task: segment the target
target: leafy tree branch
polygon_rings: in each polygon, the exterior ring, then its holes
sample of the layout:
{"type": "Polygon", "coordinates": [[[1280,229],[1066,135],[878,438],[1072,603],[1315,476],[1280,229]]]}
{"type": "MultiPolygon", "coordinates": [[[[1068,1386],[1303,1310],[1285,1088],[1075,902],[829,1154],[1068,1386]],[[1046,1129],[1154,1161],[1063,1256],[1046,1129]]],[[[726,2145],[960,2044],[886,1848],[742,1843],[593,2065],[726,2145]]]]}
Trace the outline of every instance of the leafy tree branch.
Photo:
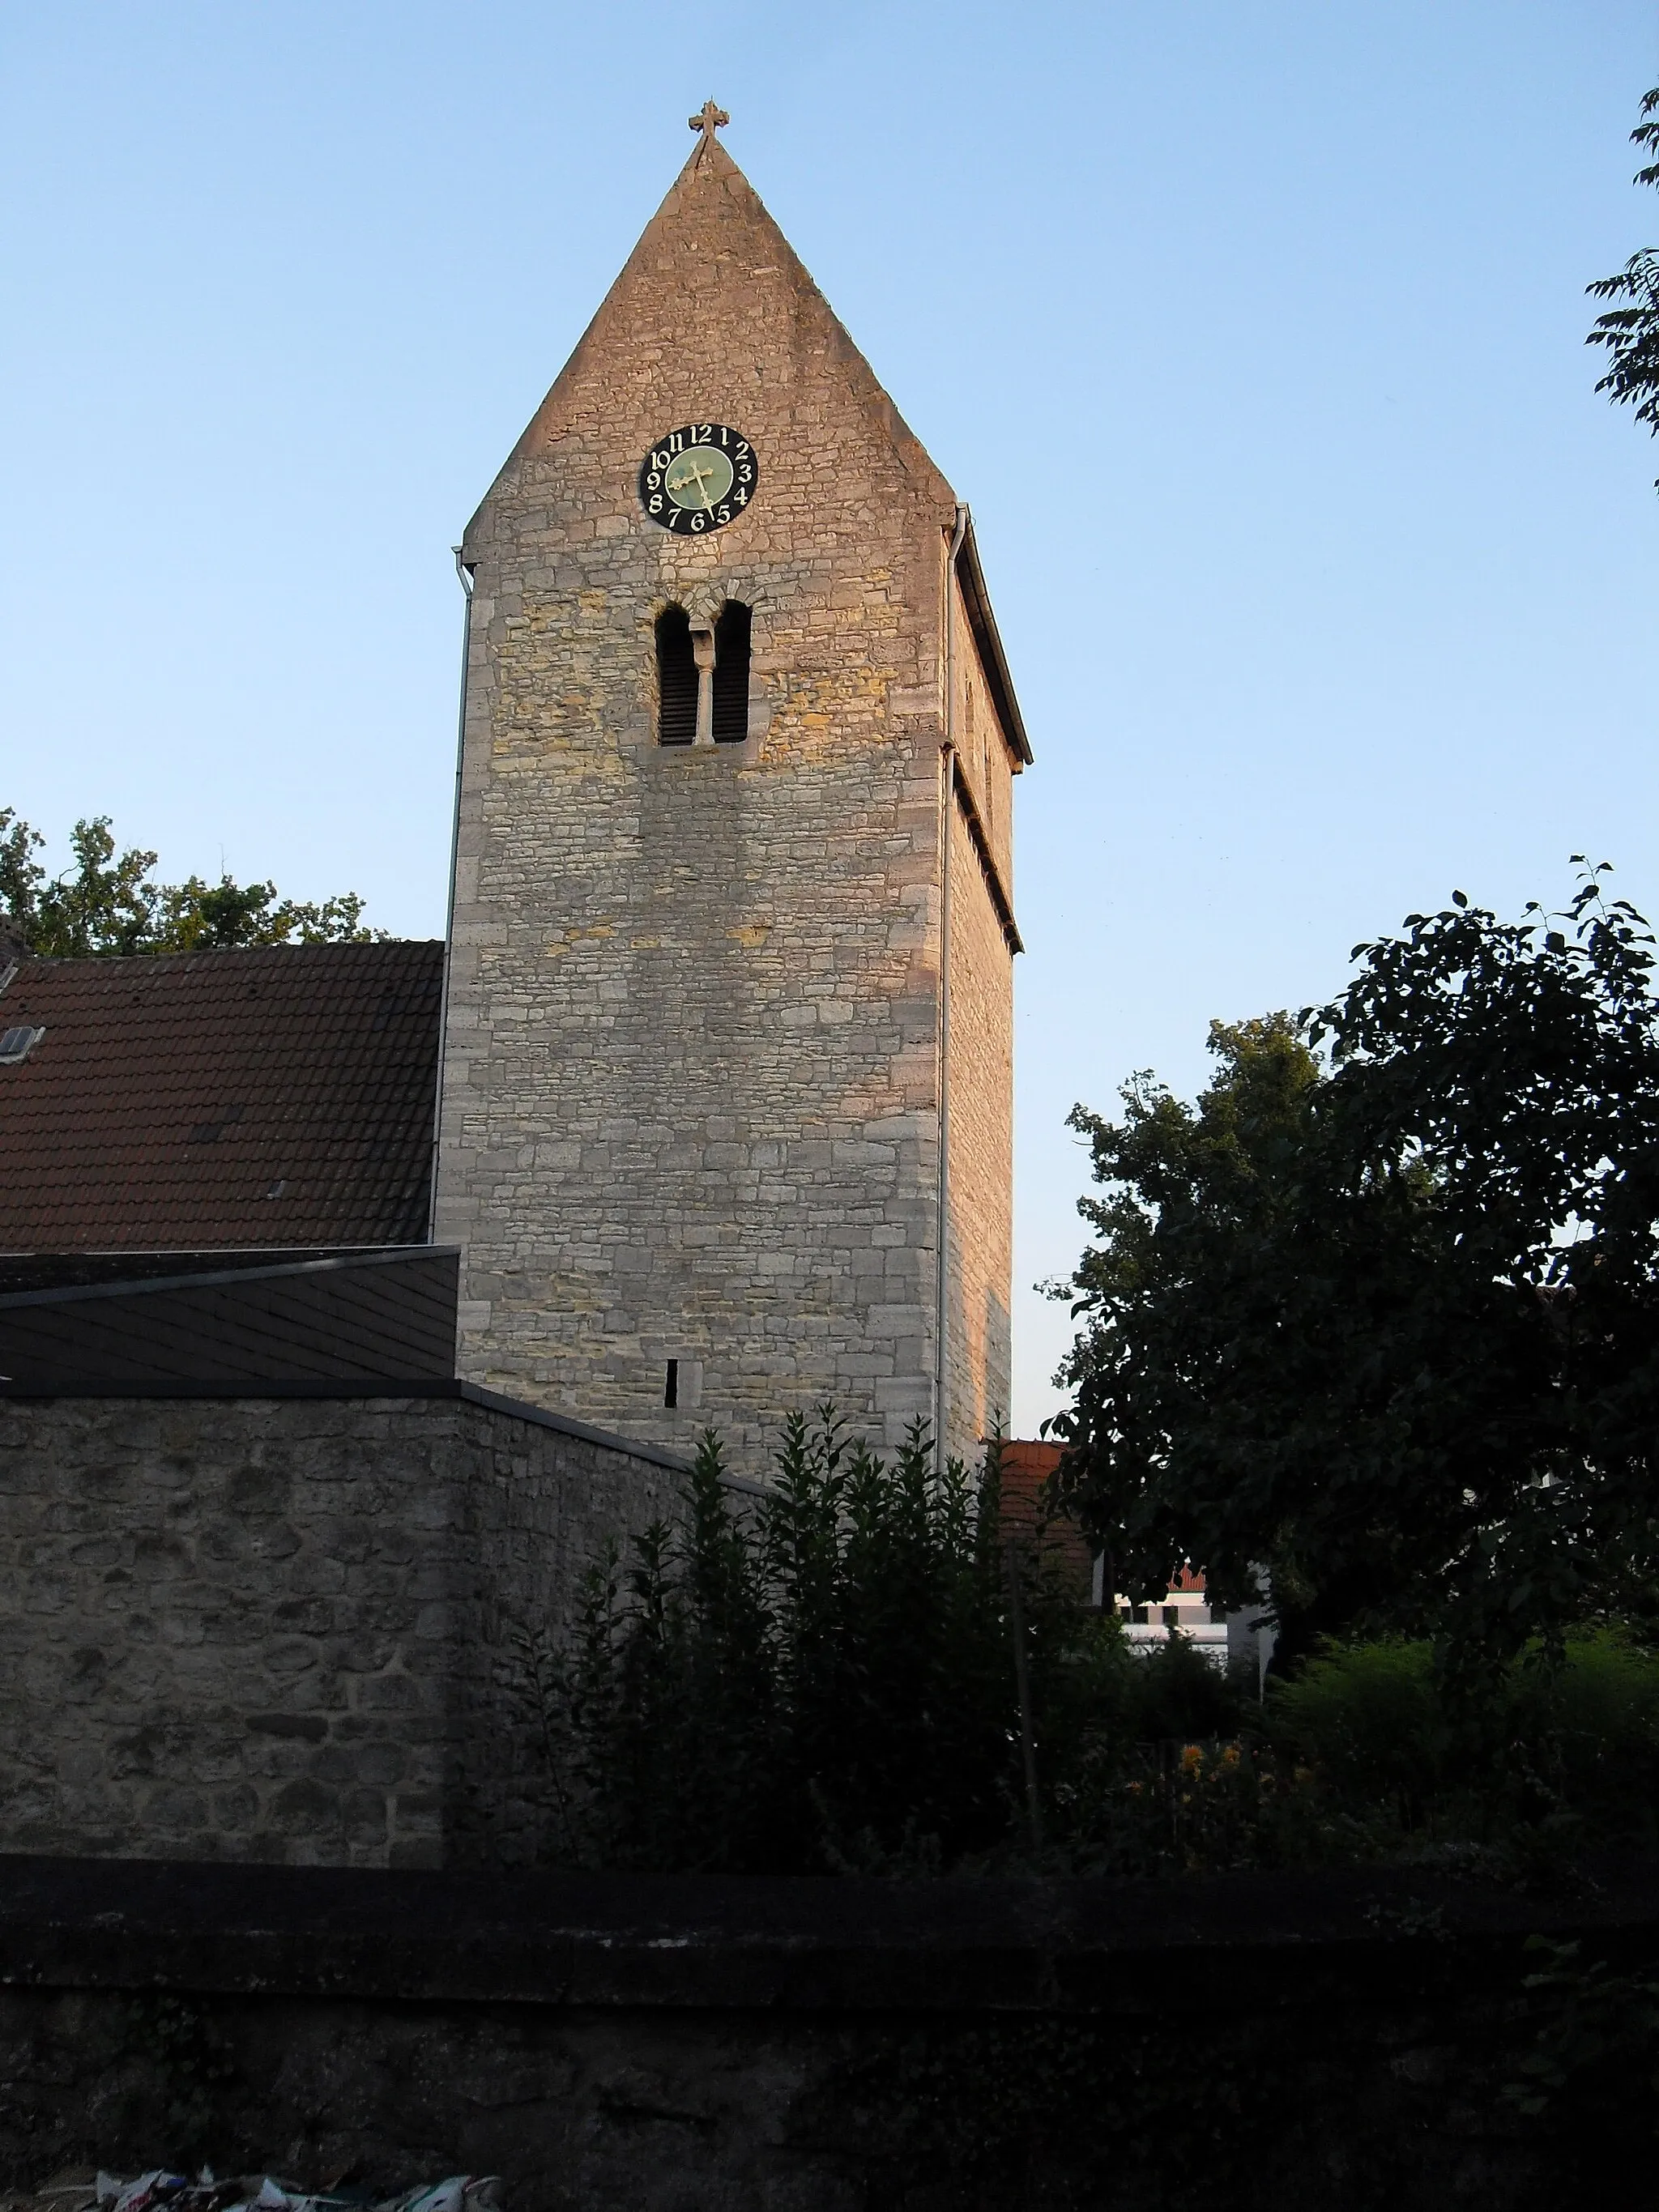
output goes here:
{"type": "MultiPolygon", "coordinates": [[[[1647,424],[1650,434],[1659,434],[1659,251],[1646,247],[1632,257],[1623,270],[1586,288],[1598,300],[1619,302],[1599,317],[1585,343],[1607,349],[1608,366],[1595,389],[1608,393],[1613,404],[1632,405],[1637,421],[1647,424]]],[[[1632,141],[1651,154],[1659,154],[1659,88],[1653,88],[1644,97],[1639,125],[1631,133],[1632,141]]],[[[1638,185],[1659,185],[1659,159],[1639,168],[1632,181],[1638,185]]]]}
{"type": "Polygon", "coordinates": [[[280,899],[272,883],[239,884],[228,874],[213,884],[193,874],[178,884],[154,882],[158,854],[136,847],[118,852],[108,816],[77,821],[70,838],[73,866],[53,878],[35,856],[46,841],[13,810],[0,807],[0,925],[29,952],[56,958],[190,951],[292,943],[362,942],[386,936],[362,926],[363,899],[350,892],[319,902],[280,899]]]}

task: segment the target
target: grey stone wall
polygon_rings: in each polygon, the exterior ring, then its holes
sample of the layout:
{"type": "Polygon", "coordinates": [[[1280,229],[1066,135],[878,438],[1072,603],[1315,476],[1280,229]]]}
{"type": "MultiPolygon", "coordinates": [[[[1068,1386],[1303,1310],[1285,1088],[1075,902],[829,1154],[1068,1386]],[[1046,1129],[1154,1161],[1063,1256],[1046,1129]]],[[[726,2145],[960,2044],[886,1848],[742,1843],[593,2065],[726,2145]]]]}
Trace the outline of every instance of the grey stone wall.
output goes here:
{"type": "Polygon", "coordinates": [[[1003,1197],[1012,1179],[1012,975],[1005,933],[992,897],[983,860],[958,802],[951,824],[949,1173],[946,1316],[947,1382],[945,1435],[947,1449],[973,1463],[981,1441],[994,1429],[1006,1432],[1010,1414],[1012,1218],[1003,1197]]]}
{"type": "MultiPolygon", "coordinates": [[[[671,1443],[712,1420],[751,1471],[783,1414],[830,1397],[878,1443],[933,1412],[937,1344],[945,558],[956,503],[747,183],[717,145],[684,172],[466,533],[464,557],[474,569],[436,1234],[463,1247],[460,1371],[628,1434],[671,1443]],[[653,623],[672,602],[708,619],[729,596],[755,610],[748,739],[742,744],[665,750],[655,740],[653,623]],[[635,475],[651,442],[690,419],[728,422],[755,444],[761,475],[754,502],[726,528],[695,540],[659,530],[640,512],[635,475]],[[664,1406],[668,1358],[700,1375],[696,1401],[664,1406]]],[[[1010,1177],[996,1145],[963,1180],[959,1248],[976,1255],[967,1299],[1004,1317],[958,1333],[958,1357],[973,1364],[951,1441],[972,1448],[987,1401],[1005,1390],[1010,1177]]],[[[975,761],[1006,864],[1010,758],[979,683],[975,761]]],[[[992,1059],[1002,1083],[1010,1042],[1006,947],[977,1017],[1003,1031],[992,1059]]]]}
{"type": "Polygon", "coordinates": [[[951,879],[949,966],[947,1245],[944,1433],[947,1449],[971,1462],[983,1437],[1009,1424],[1012,1377],[1013,971],[1006,919],[1012,910],[1013,758],[992,706],[991,690],[957,579],[951,584],[956,774],[948,827],[951,879]]]}
{"type": "Polygon", "coordinates": [[[386,2192],[453,2172],[498,2172],[509,2212],[1177,2212],[1221,2196],[1234,2212],[1272,2212],[1302,2200],[1359,2212],[1550,2212],[1593,2184],[1633,2204],[1650,2202],[1655,2127],[1640,2005],[1572,2014],[1571,1990],[1528,1988],[1530,1930],[1580,1943],[1580,1964],[1650,1974],[1657,1942],[1651,1863],[1601,1870],[1573,1899],[1534,1897],[1412,1869],[1135,1885],[1080,1881],[733,1882],[315,1874],[283,1869],[66,1866],[0,1861],[0,2185],[22,2191],[100,2163],[131,2174],[161,2160],[320,2182],[344,2173],[386,2192]],[[1541,2111],[1526,2112],[1504,2090],[1542,2050],[1563,2061],[1541,2111]]]}
{"type": "Polygon", "coordinates": [[[568,1617],[580,1574],[605,1540],[670,1511],[678,1478],[674,1462],[465,1396],[418,1398],[106,1399],[0,1401],[0,1849],[376,1866],[514,1863],[536,1850],[540,1753],[530,1711],[517,1692],[516,1630],[568,1617]]]}

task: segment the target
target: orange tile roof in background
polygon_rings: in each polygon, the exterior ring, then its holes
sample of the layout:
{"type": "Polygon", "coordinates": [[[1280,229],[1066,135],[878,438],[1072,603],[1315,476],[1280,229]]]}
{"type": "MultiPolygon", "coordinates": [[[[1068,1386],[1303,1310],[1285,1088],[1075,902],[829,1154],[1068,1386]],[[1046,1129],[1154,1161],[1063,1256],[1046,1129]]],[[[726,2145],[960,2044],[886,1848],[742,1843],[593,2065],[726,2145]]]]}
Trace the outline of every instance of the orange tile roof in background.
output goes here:
{"type": "Polygon", "coordinates": [[[64,961],[25,957],[0,994],[0,1030],[31,1025],[45,1032],[21,1065],[0,1065],[0,1254],[356,1247],[423,1242],[427,1233],[443,960],[442,943],[398,941],[64,961]]]}
{"type": "Polygon", "coordinates": [[[1068,1574],[1075,1577],[1080,1595],[1088,1596],[1093,1587],[1093,1550],[1079,1528],[1070,1519],[1054,1518],[1044,1523],[1045,1486],[1059,1467],[1065,1448],[1060,1443],[1037,1440],[1015,1440],[1004,1443],[1000,1467],[1001,1526],[1005,1537],[1039,1541],[1038,1530],[1044,1550],[1063,1565],[1068,1574]]]}

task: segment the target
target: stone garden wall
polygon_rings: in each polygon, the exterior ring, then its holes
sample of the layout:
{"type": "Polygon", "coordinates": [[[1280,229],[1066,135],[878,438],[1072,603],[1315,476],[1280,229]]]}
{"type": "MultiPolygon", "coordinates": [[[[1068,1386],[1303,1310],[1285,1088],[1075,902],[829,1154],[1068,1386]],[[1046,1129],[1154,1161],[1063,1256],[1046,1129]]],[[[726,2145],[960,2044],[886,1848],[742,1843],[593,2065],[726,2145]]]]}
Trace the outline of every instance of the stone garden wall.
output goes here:
{"type": "Polygon", "coordinates": [[[582,1572],[605,1540],[672,1511],[681,1462],[452,1383],[427,1396],[120,1397],[0,1401],[0,1849],[372,1866],[507,1863],[534,1856],[543,1789],[538,1731],[520,1688],[517,1634],[541,1622],[568,1620],[582,1572]]]}
{"type": "Polygon", "coordinates": [[[1651,1969],[1659,1936],[1653,1865],[1604,1872],[1553,1900],[1415,1871],[1135,1885],[1095,1881],[740,1881],[348,1871],[0,1860],[0,2188],[33,2189],[64,2172],[141,2172],[161,2160],[390,2189],[449,2172],[498,2172],[508,2212],[1010,2212],[1010,2207],[1159,2212],[1201,2203],[1261,2212],[1305,2201],[1356,2212],[1539,2212],[1589,2185],[1648,2202],[1653,2150],[1652,2031],[1583,1972],[1540,1990],[1529,1934],[1580,1942],[1580,1968],[1606,1959],[1626,1985],[1651,1969]],[[1532,2112],[1508,2087],[1536,2090],[1553,2065],[1560,2081],[1532,2112]]]}

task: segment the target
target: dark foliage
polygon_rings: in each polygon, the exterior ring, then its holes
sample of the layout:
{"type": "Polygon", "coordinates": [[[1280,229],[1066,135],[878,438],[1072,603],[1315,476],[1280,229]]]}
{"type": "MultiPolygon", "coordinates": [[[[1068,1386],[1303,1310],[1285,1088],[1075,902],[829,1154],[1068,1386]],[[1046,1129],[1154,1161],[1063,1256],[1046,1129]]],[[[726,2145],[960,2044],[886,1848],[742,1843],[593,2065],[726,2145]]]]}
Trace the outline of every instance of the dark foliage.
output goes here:
{"type": "MultiPolygon", "coordinates": [[[[677,1529],[659,1524],[635,1537],[626,1565],[615,1550],[590,1577],[574,1648],[535,1654],[563,1820],[563,1854],[587,1863],[668,1869],[771,1872],[939,1866],[996,1848],[1010,1830],[1018,1789],[1019,1712],[994,1467],[981,1483],[954,1462],[942,1472],[920,1426],[889,1464],[847,1438],[827,1407],[817,1421],[790,1420],[767,1493],[733,1501],[714,1435],[702,1437],[677,1529]]],[[[1041,1704],[1040,1759],[1057,1758],[1085,1702],[1091,1625],[1036,1547],[1018,1559],[1034,1698],[1041,1704]]]]}
{"type": "Polygon", "coordinates": [[[1659,2075],[1659,1981],[1650,1967],[1618,1972],[1604,1959],[1584,1960],[1579,1942],[1562,1943],[1534,1936],[1527,1948],[1544,1962],[1523,1981],[1532,2039],[1504,2091],[1509,2102],[1530,2118],[1553,2119],[1559,2135],[1571,2130],[1580,2143],[1633,2133],[1647,2154],[1648,2170],[1659,2138],[1652,2093],[1659,2075]]]}
{"type": "Polygon", "coordinates": [[[318,903],[277,899],[274,884],[237,884],[228,874],[214,885],[193,875],[176,885],[150,881],[157,854],[134,848],[118,854],[107,816],[77,822],[70,839],[74,868],[52,879],[34,857],[45,840],[11,809],[0,807],[0,926],[27,951],[56,958],[185,951],[289,943],[359,942],[386,935],[362,927],[362,899],[349,893],[318,903]]]}
{"type": "Polygon", "coordinates": [[[1608,1627],[1571,1636],[1558,1665],[1541,1665],[1538,1651],[1525,1653],[1497,1674],[1490,1696],[1475,1705],[1449,1693],[1429,1644],[1395,1638],[1324,1647],[1291,1682],[1273,1686],[1260,1727],[1286,1766],[1304,1769],[1327,1802],[1369,1827],[1380,1849],[1395,1850],[1421,1840],[1570,1852],[1585,1844],[1652,1848],[1659,1844],[1659,1655],[1625,1630],[1608,1627]]]}
{"type": "MultiPolygon", "coordinates": [[[[1127,1653],[1116,1621],[1082,1604],[1043,1532],[1011,1545],[1001,1532],[995,1451],[978,1479],[955,1463],[940,1471],[920,1426],[889,1463],[848,1442],[829,1408],[787,1425],[772,1486],[757,1498],[733,1501],[714,1435],[702,1438],[678,1526],[648,1528],[592,1573],[573,1645],[526,1638],[559,1811],[558,1856],[585,1864],[643,1869],[732,1872],[932,1871],[1039,1856],[1073,1863],[1081,1832],[1111,1797],[1107,1777],[1158,1770],[1164,1740],[1232,1731],[1243,1711],[1237,1690],[1179,1638],[1143,1660],[1127,1653]],[[1036,1836],[1024,1790],[1012,1576],[1018,1575],[1036,1780],[1036,1836]]],[[[1164,1863],[1168,1840],[1151,1835],[1136,1863],[1164,1863]]]]}
{"type": "Polygon", "coordinates": [[[1628,904],[1605,900],[1595,869],[1561,916],[1507,923],[1463,898],[1356,952],[1359,972],[1332,1006],[1212,1030],[1218,1078],[1191,1109],[1143,1076],[1127,1087],[1120,1122],[1075,1109],[1105,1194],[1083,1204],[1098,1237],[1067,1289],[1085,1327],[1064,1374],[1076,1389],[1062,1484],[1075,1510],[1111,1552],[1120,1587],[1155,1596],[1182,1564],[1200,1569],[1225,1603],[1256,1602],[1264,1568],[1292,1650],[1354,1623],[1443,1635],[1461,1662],[1497,1665],[1527,1643],[1601,1613],[1644,1614],[1659,1564],[1659,1032],[1649,931],[1628,904]]]}
{"type": "Polygon", "coordinates": [[[574,1645],[526,1638],[558,1809],[555,1856],[568,1863],[643,1871],[919,1874],[1016,1867],[1125,1875],[1342,1865],[1434,1851],[1505,1880],[1557,1870],[1583,1845],[1659,1841],[1659,1655],[1623,1630],[1575,1635],[1555,1668],[1529,1651],[1499,1670],[1483,1700],[1451,1695],[1427,1645],[1393,1640],[1324,1647],[1265,1704],[1178,1635],[1141,1652],[1078,1601],[1041,1534],[1011,1552],[1000,1534],[995,1457],[978,1484],[957,1466],[939,1474],[920,1429],[889,1466],[843,1438],[830,1413],[788,1425],[771,1492],[734,1501],[713,1435],[703,1439],[677,1526],[652,1528],[593,1573],[574,1645]],[[1036,1836],[1023,1791],[1012,1573],[1018,1574],[1039,1798],[1036,1836]]]}
{"type": "MultiPolygon", "coordinates": [[[[1588,286],[1591,297],[1620,303],[1600,316],[1585,343],[1607,349],[1608,368],[1595,388],[1608,393],[1613,404],[1632,404],[1638,421],[1646,423],[1651,434],[1659,434],[1659,252],[1649,247],[1633,255],[1620,272],[1588,286]]],[[[1631,135],[1633,142],[1651,154],[1659,154],[1659,87],[1646,94],[1641,109],[1642,120],[1631,135]]],[[[1659,185],[1659,160],[1639,168],[1632,181],[1644,185],[1659,185]]]]}

